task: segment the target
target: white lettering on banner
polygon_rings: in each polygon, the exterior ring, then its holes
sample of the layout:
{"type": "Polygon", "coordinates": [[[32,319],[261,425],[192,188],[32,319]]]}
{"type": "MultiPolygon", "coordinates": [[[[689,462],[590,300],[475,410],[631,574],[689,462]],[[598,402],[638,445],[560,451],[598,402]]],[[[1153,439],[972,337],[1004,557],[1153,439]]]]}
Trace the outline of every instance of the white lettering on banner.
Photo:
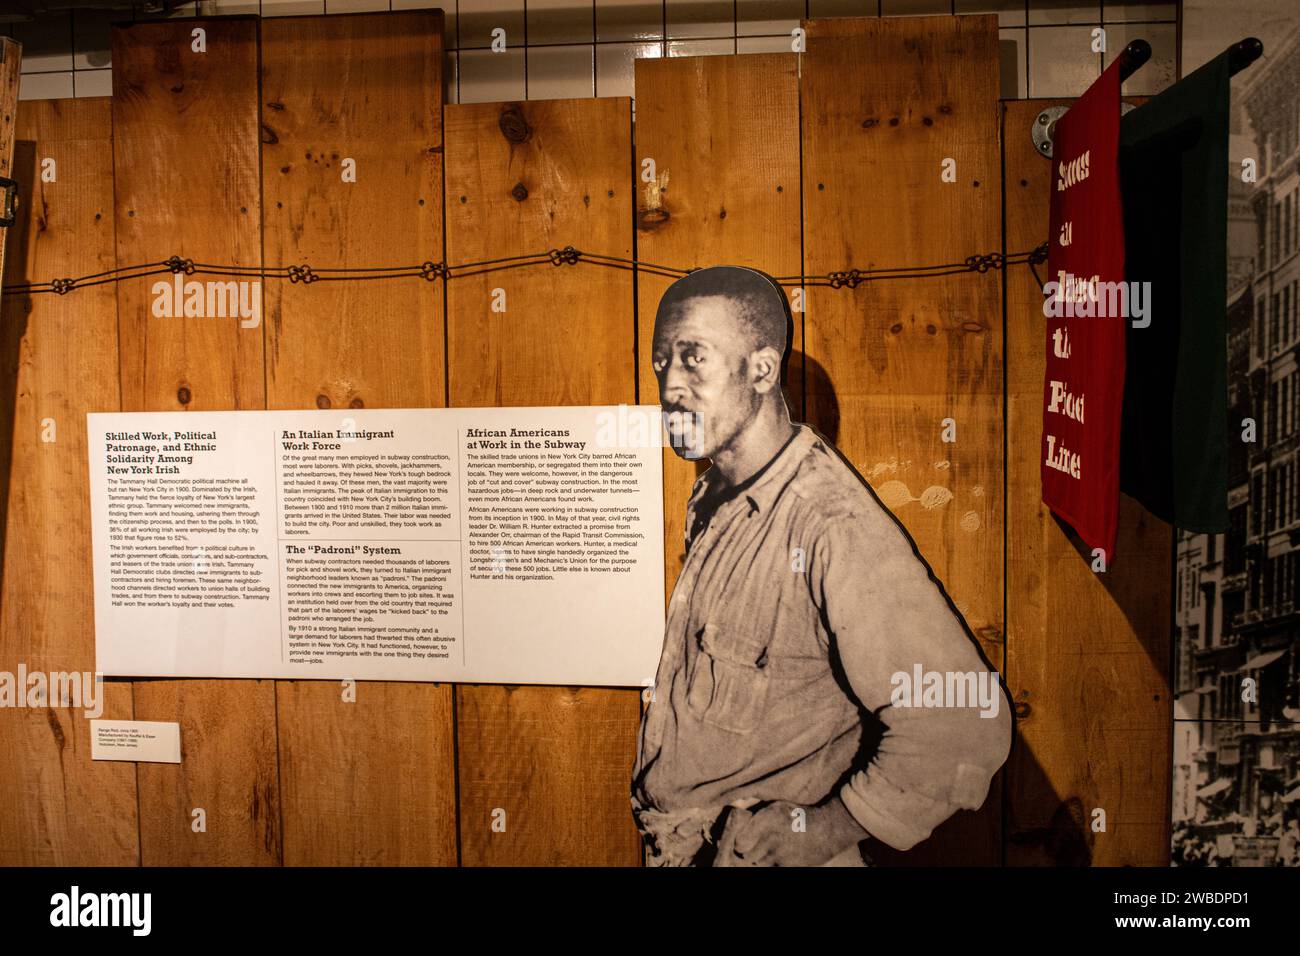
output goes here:
{"type": "Polygon", "coordinates": [[[1052,395],[1047,410],[1053,413],[1061,413],[1083,425],[1084,422],[1084,399],[1083,395],[1075,396],[1069,393],[1064,382],[1053,380],[1050,385],[1052,395]]]}
{"type": "Polygon", "coordinates": [[[1058,443],[1056,436],[1048,434],[1047,439],[1047,457],[1044,463],[1049,467],[1066,474],[1075,479],[1081,478],[1081,461],[1079,453],[1069,451],[1065,446],[1058,443]]]}
{"type": "Polygon", "coordinates": [[[1089,174],[1089,166],[1090,150],[1086,150],[1079,156],[1072,160],[1058,164],[1058,174],[1057,191],[1062,192],[1086,179],[1089,174]]]}
{"type": "Polygon", "coordinates": [[[1087,301],[1097,301],[1100,276],[1096,274],[1090,278],[1078,277],[1064,271],[1059,271],[1054,299],[1058,301],[1066,301],[1076,303],[1081,303],[1087,301]]]}

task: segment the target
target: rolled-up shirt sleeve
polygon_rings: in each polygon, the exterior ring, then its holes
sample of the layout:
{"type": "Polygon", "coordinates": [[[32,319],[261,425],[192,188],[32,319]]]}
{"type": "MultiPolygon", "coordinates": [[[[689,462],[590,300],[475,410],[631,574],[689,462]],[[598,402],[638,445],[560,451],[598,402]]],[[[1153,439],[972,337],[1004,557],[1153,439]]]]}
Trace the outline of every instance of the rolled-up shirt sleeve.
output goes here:
{"type": "Polygon", "coordinates": [[[839,796],[850,813],[873,837],[901,851],[917,845],[959,808],[978,809],[986,799],[991,779],[1010,753],[1011,707],[996,673],[985,664],[972,637],[904,533],[881,504],[872,502],[826,520],[810,558],[810,585],[831,632],[831,652],[837,655],[848,683],[863,706],[878,715],[886,727],[874,757],[840,788],[839,796]],[[942,681],[943,694],[915,685],[918,673],[928,682],[942,681]]]}

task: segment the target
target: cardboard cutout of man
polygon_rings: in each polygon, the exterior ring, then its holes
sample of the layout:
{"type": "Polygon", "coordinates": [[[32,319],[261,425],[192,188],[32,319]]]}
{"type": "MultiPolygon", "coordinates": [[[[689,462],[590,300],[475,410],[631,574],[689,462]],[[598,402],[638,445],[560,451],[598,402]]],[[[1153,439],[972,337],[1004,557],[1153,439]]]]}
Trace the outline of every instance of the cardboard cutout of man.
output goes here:
{"type": "Polygon", "coordinates": [[[791,319],[784,294],[772,279],[754,269],[724,266],[699,270],[673,283],[658,304],[652,358],[667,434],[678,456],[713,463],[695,484],[686,512],[686,560],[670,601],[663,652],[642,725],[632,784],[632,808],[652,865],[864,865],[869,838],[907,851],[960,808],[978,809],[1009,750],[1011,717],[1002,685],[910,538],[861,477],[816,430],[791,420],[780,382],[791,319]]]}

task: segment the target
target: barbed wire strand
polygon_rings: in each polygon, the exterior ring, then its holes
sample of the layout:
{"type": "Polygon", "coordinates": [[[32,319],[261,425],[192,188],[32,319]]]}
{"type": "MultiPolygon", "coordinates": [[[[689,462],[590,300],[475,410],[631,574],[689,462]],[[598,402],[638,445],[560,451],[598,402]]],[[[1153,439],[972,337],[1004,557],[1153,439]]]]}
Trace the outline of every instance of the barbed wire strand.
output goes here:
{"type": "MultiPolygon", "coordinates": [[[[426,260],[418,265],[356,267],[314,267],[309,264],[261,267],[196,262],[176,255],[156,263],[124,266],[86,275],[2,286],[4,294],[66,294],[77,289],[157,275],[211,275],[286,280],[294,284],[309,285],[319,281],[361,281],[419,277],[427,281],[455,279],[547,263],[556,267],[584,262],[603,267],[625,269],[668,278],[680,278],[701,268],[682,269],[635,259],[581,251],[570,245],[537,253],[494,258],[454,265],[426,260]]],[[[801,275],[773,277],[779,285],[808,287],[853,288],[868,282],[910,278],[920,279],[996,271],[1012,265],[1027,264],[1038,281],[1035,265],[1047,260],[1047,242],[1033,249],[1004,255],[996,252],[969,256],[963,262],[921,266],[838,270],[821,275],[801,275]]]]}

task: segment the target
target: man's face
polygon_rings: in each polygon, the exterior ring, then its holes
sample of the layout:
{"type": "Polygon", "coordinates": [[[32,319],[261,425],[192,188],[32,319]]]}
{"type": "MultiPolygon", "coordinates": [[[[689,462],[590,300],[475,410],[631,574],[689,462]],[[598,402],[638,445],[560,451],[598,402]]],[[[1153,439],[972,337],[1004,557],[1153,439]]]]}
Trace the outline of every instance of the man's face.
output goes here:
{"type": "Polygon", "coordinates": [[[714,458],[718,451],[728,446],[757,412],[761,397],[750,380],[749,363],[753,343],[747,336],[733,301],[723,296],[707,296],[688,299],[673,317],[655,326],[652,363],[658,381],[660,401],[669,438],[676,455],[685,459],[714,458]]]}

